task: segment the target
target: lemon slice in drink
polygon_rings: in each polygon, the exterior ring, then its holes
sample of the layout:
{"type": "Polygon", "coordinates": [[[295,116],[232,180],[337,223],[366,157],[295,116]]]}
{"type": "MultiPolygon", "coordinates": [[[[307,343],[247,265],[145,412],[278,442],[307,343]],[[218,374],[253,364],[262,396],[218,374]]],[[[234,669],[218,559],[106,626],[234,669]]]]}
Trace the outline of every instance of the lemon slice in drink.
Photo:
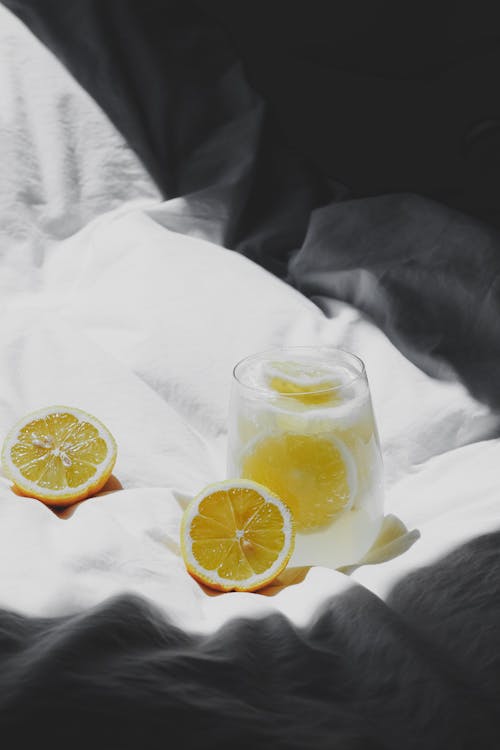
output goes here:
{"type": "Polygon", "coordinates": [[[340,383],[327,368],[305,362],[271,361],[264,364],[264,375],[267,386],[278,394],[291,397],[295,400],[307,405],[331,404],[340,400],[337,390],[340,383]]]}
{"type": "Polygon", "coordinates": [[[33,497],[52,505],[67,505],[86,498],[100,490],[110,476],[116,460],[117,450],[115,440],[109,431],[98,419],[78,409],[64,406],[52,406],[27,415],[14,425],[4,441],[2,453],[2,466],[5,473],[23,495],[33,497]]]}
{"type": "Polygon", "coordinates": [[[252,481],[238,480],[227,480],[209,486],[193,499],[184,513],[181,525],[181,550],[187,570],[194,578],[212,588],[223,591],[254,591],[272,582],[286,566],[294,548],[294,526],[291,512],[281,499],[266,488],[252,481]]]}
{"type": "Polygon", "coordinates": [[[265,435],[249,446],[241,461],[241,475],[267,486],[284,500],[293,513],[297,532],[313,531],[329,525],[339,513],[351,507],[356,493],[357,484],[356,465],[348,449],[338,438],[331,436],[284,433],[265,435]]]}

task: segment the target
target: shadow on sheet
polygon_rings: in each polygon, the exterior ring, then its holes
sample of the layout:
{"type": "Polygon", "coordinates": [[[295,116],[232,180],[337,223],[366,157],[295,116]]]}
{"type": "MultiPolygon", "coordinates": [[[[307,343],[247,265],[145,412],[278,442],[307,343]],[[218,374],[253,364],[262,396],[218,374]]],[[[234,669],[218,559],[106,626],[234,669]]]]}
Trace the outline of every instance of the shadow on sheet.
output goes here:
{"type": "Polygon", "coordinates": [[[396,585],[385,604],[360,585],[328,602],[308,628],[296,629],[280,614],[257,620],[235,620],[211,636],[191,636],[166,622],[160,613],[139,598],[121,597],[81,615],[58,619],[28,619],[5,611],[0,614],[0,648],[3,667],[0,677],[0,722],[2,737],[23,748],[33,734],[39,746],[101,746],[128,748],[205,747],[334,748],[368,750],[383,748],[463,748],[477,746],[485,750],[498,747],[500,682],[498,655],[500,651],[500,533],[492,533],[468,542],[434,564],[410,574],[396,585]]]}

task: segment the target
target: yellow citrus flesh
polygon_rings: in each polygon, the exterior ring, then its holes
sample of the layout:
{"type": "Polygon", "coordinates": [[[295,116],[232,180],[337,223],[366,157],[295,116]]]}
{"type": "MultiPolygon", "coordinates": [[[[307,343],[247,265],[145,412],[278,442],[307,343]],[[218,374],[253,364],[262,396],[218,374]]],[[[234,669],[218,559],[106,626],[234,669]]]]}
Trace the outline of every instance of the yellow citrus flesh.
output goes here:
{"type": "Polygon", "coordinates": [[[267,366],[266,380],[269,388],[281,395],[288,396],[299,402],[309,405],[333,404],[340,400],[337,390],[339,383],[326,371],[305,363],[285,362],[269,362],[267,366]]]}
{"type": "Polygon", "coordinates": [[[355,464],[347,449],[340,441],[329,436],[293,434],[284,433],[265,436],[251,447],[243,458],[241,470],[242,476],[263,484],[282,497],[292,511],[297,531],[302,532],[312,531],[330,524],[338,513],[350,506],[355,492],[356,475],[355,464]]]}
{"type": "Polygon", "coordinates": [[[4,471],[22,494],[36,498],[48,504],[67,505],[87,497],[101,489],[111,474],[117,455],[116,443],[107,428],[93,416],[73,407],[53,406],[26,416],[13,427],[4,442],[2,453],[2,464],[4,471]]]}
{"type": "Polygon", "coordinates": [[[208,487],[193,500],[185,511],[181,525],[181,550],[188,572],[196,579],[212,588],[223,591],[254,591],[271,582],[285,568],[293,550],[294,540],[294,529],[292,516],[287,506],[275,495],[266,488],[254,482],[242,480],[228,480],[208,487]]]}

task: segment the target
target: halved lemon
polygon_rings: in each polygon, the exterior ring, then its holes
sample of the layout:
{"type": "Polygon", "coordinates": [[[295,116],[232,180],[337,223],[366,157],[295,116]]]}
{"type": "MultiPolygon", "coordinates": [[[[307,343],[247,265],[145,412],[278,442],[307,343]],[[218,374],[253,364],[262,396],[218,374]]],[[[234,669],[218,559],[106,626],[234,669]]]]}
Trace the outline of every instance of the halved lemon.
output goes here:
{"type": "Polygon", "coordinates": [[[110,476],[116,460],[117,448],[114,438],[106,427],[96,418],[79,409],[63,406],[52,406],[29,414],[16,423],[5,439],[2,451],[2,466],[5,473],[23,495],[33,497],[52,505],[67,505],[90,496],[102,488],[110,476]]]}
{"type": "Polygon", "coordinates": [[[277,433],[264,436],[249,446],[241,461],[241,475],[266,486],[281,497],[292,511],[297,531],[302,532],[313,531],[330,524],[340,512],[346,510],[352,505],[357,485],[356,465],[353,457],[342,441],[331,435],[326,436],[288,433],[277,433]]]}
{"type": "Polygon", "coordinates": [[[194,578],[212,588],[223,591],[253,591],[263,587],[277,577],[286,566],[293,550],[295,534],[292,514],[283,501],[265,487],[249,480],[226,480],[207,487],[191,501],[184,513],[181,525],[181,550],[187,570],[194,578]]]}

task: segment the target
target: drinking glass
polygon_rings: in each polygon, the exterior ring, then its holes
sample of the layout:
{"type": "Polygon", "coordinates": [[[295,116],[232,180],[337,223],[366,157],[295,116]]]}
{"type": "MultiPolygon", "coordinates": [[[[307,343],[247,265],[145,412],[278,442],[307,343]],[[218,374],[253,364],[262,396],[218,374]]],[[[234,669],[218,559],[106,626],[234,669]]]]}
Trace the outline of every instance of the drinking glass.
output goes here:
{"type": "Polygon", "coordinates": [[[373,544],[379,532],[383,516],[383,476],[380,446],[364,364],[357,356],[337,348],[322,347],[291,347],[270,350],[252,355],[239,362],[234,368],[229,413],[228,436],[228,477],[248,478],[265,485],[287,503],[293,513],[296,531],[296,542],[290,565],[319,565],[336,568],[357,563],[373,544]]]}

